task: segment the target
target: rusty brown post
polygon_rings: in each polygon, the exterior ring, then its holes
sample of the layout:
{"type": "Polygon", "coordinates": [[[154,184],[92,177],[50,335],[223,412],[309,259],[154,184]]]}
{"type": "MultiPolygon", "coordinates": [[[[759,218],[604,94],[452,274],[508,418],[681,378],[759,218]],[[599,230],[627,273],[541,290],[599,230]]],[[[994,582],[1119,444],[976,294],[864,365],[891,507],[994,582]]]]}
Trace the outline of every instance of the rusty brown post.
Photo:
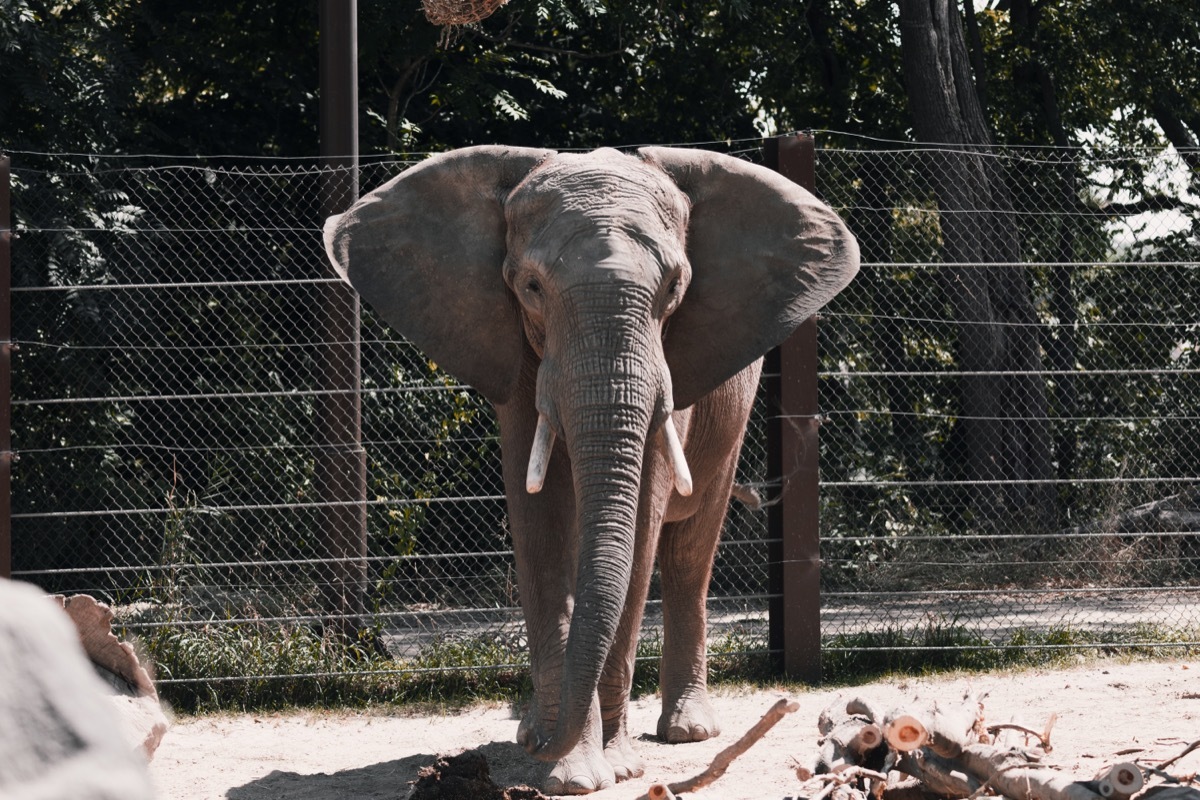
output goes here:
{"type": "Polygon", "coordinates": [[[0,154],[0,578],[12,578],[11,474],[13,455],[11,447],[11,357],[13,348],[11,338],[11,246],[12,236],[10,180],[11,164],[9,155],[0,154]]]}
{"type": "MultiPolygon", "coordinates": [[[[325,353],[321,359],[321,390],[315,401],[314,417],[319,436],[314,481],[320,507],[317,538],[325,543],[328,562],[320,577],[331,630],[352,636],[365,609],[367,540],[366,531],[366,459],[361,440],[359,299],[351,288],[339,282],[322,285],[322,333],[325,353]]],[[[358,121],[356,0],[320,0],[320,151],[323,170],[321,194],[322,218],[345,211],[358,197],[358,121]]],[[[333,268],[326,262],[323,274],[333,278],[333,268]]]]}
{"type": "MultiPolygon", "coordinates": [[[[768,355],[764,367],[768,409],[768,476],[770,504],[768,508],[769,559],[769,650],[780,655],[778,665],[787,677],[815,684],[821,681],[819,514],[818,501],[818,449],[817,330],[815,316],[804,322],[790,338],[768,355]]],[[[812,136],[805,134],[793,134],[765,140],[765,164],[810,191],[815,191],[815,148],[812,136]]]]}

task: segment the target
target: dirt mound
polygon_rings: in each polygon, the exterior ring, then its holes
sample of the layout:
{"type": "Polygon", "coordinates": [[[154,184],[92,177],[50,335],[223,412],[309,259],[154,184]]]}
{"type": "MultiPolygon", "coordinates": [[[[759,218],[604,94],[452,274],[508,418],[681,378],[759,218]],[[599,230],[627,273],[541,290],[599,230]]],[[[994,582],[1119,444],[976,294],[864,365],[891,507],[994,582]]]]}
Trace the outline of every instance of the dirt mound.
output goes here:
{"type": "Polygon", "coordinates": [[[456,756],[438,758],[434,764],[420,770],[409,800],[550,800],[547,796],[536,789],[524,785],[502,788],[492,782],[487,758],[477,750],[470,750],[456,756]]]}

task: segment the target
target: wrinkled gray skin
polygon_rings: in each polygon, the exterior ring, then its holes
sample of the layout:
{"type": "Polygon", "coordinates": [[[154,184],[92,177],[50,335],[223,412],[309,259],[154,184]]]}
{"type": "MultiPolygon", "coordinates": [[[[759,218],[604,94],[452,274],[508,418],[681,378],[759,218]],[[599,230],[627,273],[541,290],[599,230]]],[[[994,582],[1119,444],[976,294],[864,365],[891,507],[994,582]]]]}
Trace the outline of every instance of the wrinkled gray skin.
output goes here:
{"type": "Polygon", "coordinates": [[[661,566],[664,624],[659,736],[672,743],[703,740],[719,733],[706,691],[705,600],[712,563],[763,355],[845,286],[858,270],[858,246],[836,215],[805,191],[771,171],[716,153],[648,147],[631,156],[604,149],[586,155],[485,145],[433,157],[371,193],[325,226],[326,245],[335,268],[381,316],[452,374],[481,391],[496,407],[501,430],[505,484],[537,698],[518,729],[518,740],[539,759],[556,762],[546,789],[555,793],[586,793],[642,773],[626,723],[636,640],[655,558],[661,566]],[[552,450],[533,447],[538,426],[552,435],[552,450]],[[685,459],[668,457],[672,437],[682,442],[685,459]]]}

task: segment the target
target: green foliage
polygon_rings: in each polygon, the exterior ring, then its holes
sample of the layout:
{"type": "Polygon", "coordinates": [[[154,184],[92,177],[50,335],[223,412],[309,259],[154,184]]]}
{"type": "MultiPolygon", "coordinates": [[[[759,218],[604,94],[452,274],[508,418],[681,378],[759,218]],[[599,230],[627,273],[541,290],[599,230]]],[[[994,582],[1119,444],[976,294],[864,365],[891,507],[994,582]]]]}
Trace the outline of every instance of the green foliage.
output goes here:
{"type": "MultiPolygon", "coordinates": [[[[160,696],[174,708],[184,712],[274,710],[305,706],[362,707],[395,704],[462,705],[482,701],[518,701],[531,695],[527,651],[519,642],[498,634],[445,638],[432,643],[414,659],[393,659],[380,655],[369,632],[352,644],[323,638],[306,628],[217,623],[158,629],[141,643],[157,665],[160,696]]],[[[826,637],[823,646],[822,675],[829,684],[859,683],[894,674],[925,675],[958,670],[974,671],[1071,666],[1084,657],[1178,658],[1197,655],[1196,633],[1146,624],[1104,634],[1061,627],[1038,631],[1018,629],[998,644],[960,621],[932,621],[912,629],[894,629],[826,637]]],[[[762,640],[744,632],[734,632],[709,645],[709,685],[772,685],[777,676],[762,640]]],[[[639,641],[633,686],[634,697],[657,692],[661,639],[649,634],[639,641]]]]}
{"type": "Polygon", "coordinates": [[[822,669],[825,680],[834,683],[854,683],[868,681],[889,674],[925,675],[955,670],[978,671],[1017,668],[1071,666],[1084,656],[1131,656],[1153,658],[1186,657],[1200,650],[1194,645],[1180,647],[1184,643],[1197,641],[1196,632],[1174,630],[1143,624],[1126,630],[1100,634],[1068,628],[1053,628],[1035,631],[1017,628],[1005,641],[997,643],[959,620],[932,620],[914,629],[889,628],[884,630],[826,637],[822,652],[822,669]]]}
{"type": "MultiPolygon", "coordinates": [[[[822,195],[846,210],[869,261],[937,261],[942,243],[929,166],[888,152],[911,135],[893,4],[832,0],[753,6],[741,0],[650,4],[595,0],[514,0],[489,20],[447,36],[422,18],[419,0],[359,0],[360,123],[363,153],[415,152],[493,142],[568,148],[689,142],[733,151],[762,134],[812,127],[885,140],[820,135],[822,195]]],[[[254,182],[214,161],[120,177],[102,154],[313,156],[317,152],[318,24],[315,3],[175,0],[0,0],[0,149],[14,151],[15,286],[63,288],[118,282],[308,278],[321,253],[310,248],[319,216],[317,179],[299,169],[254,182]],[[230,236],[226,251],[180,231],[220,231],[230,236]]],[[[1174,490],[1148,482],[1126,493],[1069,483],[1128,475],[1191,475],[1196,461],[1187,422],[1200,416],[1185,370],[1195,368],[1195,342],[1159,323],[1200,318],[1195,270],[1142,270],[1119,266],[1129,260],[1196,261],[1200,228],[1194,202],[1198,170],[1193,154],[1167,173],[1138,146],[1162,147],[1172,123],[1200,132],[1200,22],[1189,0],[990,2],[977,13],[987,112],[996,141],[1006,144],[1082,144],[1081,159],[1064,162],[1043,149],[1005,166],[1010,193],[1038,199],[1016,219],[1026,258],[1081,264],[1075,271],[1030,270],[1029,289],[1042,324],[1060,323],[1044,350],[1064,353],[1064,368],[1093,370],[1087,381],[1055,380],[1048,390],[1054,416],[1062,525],[1103,516],[1174,490]],[[1173,205],[1183,221],[1166,236],[1144,228],[1118,238],[1131,204],[1173,205]],[[1068,308],[1096,334],[1070,343],[1068,308]],[[1131,367],[1159,373],[1132,381],[1116,373],[1131,367]]],[[[26,403],[14,415],[14,444],[27,455],[13,475],[19,512],[78,510],[168,506],[165,514],[18,522],[17,568],[123,565],[151,552],[164,568],[120,589],[173,606],[209,583],[267,581],[266,568],[221,576],[195,574],[198,563],[259,557],[319,559],[311,518],[282,525],[266,511],[215,512],[224,505],[302,505],[314,499],[309,400],[275,398],[235,405],[227,402],[26,403]],[[207,448],[192,437],[211,424],[256,455],[207,448]]],[[[303,290],[123,295],[78,289],[21,295],[14,314],[15,392],[22,399],[273,391],[309,383],[315,370],[313,298],[303,290]],[[165,368],[161,354],[187,352],[187,369],[165,368]],[[161,348],[132,352],[131,341],[161,348]]],[[[418,556],[505,549],[502,510],[490,499],[453,512],[437,501],[453,493],[501,495],[494,421],[476,397],[447,389],[453,381],[368,321],[364,357],[365,437],[372,442],[370,551],[384,566],[370,575],[376,606],[512,602],[511,576],[501,559],[472,556],[451,572],[418,556]]],[[[934,567],[961,556],[916,548],[906,537],[973,532],[988,521],[973,519],[960,493],[871,483],[950,480],[962,474],[954,382],[940,379],[907,389],[886,380],[826,381],[822,405],[847,410],[822,431],[824,477],[865,484],[821,495],[834,586],[894,581],[887,567],[923,553],[934,567]]],[[[310,675],[281,693],[275,680],[226,681],[217,695],[177,688],[182,706],[307,702],[388,686],[395,697],[437,694],[435,672],[457,663],[462,692],[499,692],[517,678],[481,666],[471,653],[509,660],[505,643],[441,642],[406,679],[327,676],[340,669],[381,672],[371,647],[329,644],[305,629],[215,626],[159,632],[152,644],[173,676],[202,678],[201,669],[310,675]]],[[[846,322],[821,349],[825,370],[924,371],[953,367],[956,330],[919,323],[947,319],[948,286],[932,269],[866,269],[832,311],[846,322]]],[[[996,649],[951,626],[892,636],[894,647],[963,644],[986,666],[996,649]]],[[[980,568],[956,570],[954,580],[972,580],[999,561],[1006,579],[1023,580],[1022,552],[979,552],[980,568]]],[[[738,639],[713,662],[756,671],[753,642],[738,639]]],[[[312,576],[298,575],[293,603],[303,606],[312,576]]],[[[1156,569],[1141,543],[1122,557],[1156,569]]],[[[109,574],[62,579],[104,588],[109,574]]],[[[364,169],[364,189],[382,182],[364,169]]]]}

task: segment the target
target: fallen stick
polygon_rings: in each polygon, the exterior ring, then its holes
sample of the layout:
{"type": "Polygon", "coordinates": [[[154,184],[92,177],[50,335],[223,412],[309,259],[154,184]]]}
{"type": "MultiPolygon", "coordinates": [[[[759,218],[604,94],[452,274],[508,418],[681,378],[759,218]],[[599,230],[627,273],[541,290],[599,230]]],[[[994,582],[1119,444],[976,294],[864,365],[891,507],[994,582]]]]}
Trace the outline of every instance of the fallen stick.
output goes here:
{"type": "Polygon", "coordinates": [[[647,795],[653,800],[669,800],[672,794],[676,795],[701,789],[719,779],[726,771],[731,763],[757,742],[776,724],[786,715],[799,709],[799,704],[786,698],[781,698],[735,743],[717,754],[711,763],[704,771],[689,779],[667,785],[657,784],[652,785],[647,795]],[[653,795],[660,787],[665,790],[665,794],[653,795]]]}
{"type": "Polygon", "coordinates": [[[853,784],[861,778],[871,779],[882,784],[886,783],[887,776],[879,772],[855,766],[851,766],[841,772],[824,774],[815,777],[826,784],[822,789],[810,798],[810,800],[858,800],[866,798],[866,793],[853,784]]]}
{"type": "Polygon", "coordinates": [[[1160,763],[1157,767],[1160,771],[1180,760],[1187,755],[1200,747],[1200,739],[1189,744],[1184,750],[1175,756],[1167,760],[1160,763]]]}
{"type": "Polygon", "coordinates": [[[928,796],[919,780],[915,778],[908,777],[904,782],[888,782],[877,796],[881,800],[928,800],[928,796]]]}
{"type": "Polygon", "coordinates": [[[1000,731],[1011,730],[1022,733],[1027,737],[1036,737],[1043,751],[1048,754],[1053,750],[1050,738],[1052,730],[1057,720],[1057,714],[1052,712],[1043,731],[1040,733],[1024,726],[1011,723],[1001,723],[987,726],[986,730],[994,739],[1000,731]]]}

